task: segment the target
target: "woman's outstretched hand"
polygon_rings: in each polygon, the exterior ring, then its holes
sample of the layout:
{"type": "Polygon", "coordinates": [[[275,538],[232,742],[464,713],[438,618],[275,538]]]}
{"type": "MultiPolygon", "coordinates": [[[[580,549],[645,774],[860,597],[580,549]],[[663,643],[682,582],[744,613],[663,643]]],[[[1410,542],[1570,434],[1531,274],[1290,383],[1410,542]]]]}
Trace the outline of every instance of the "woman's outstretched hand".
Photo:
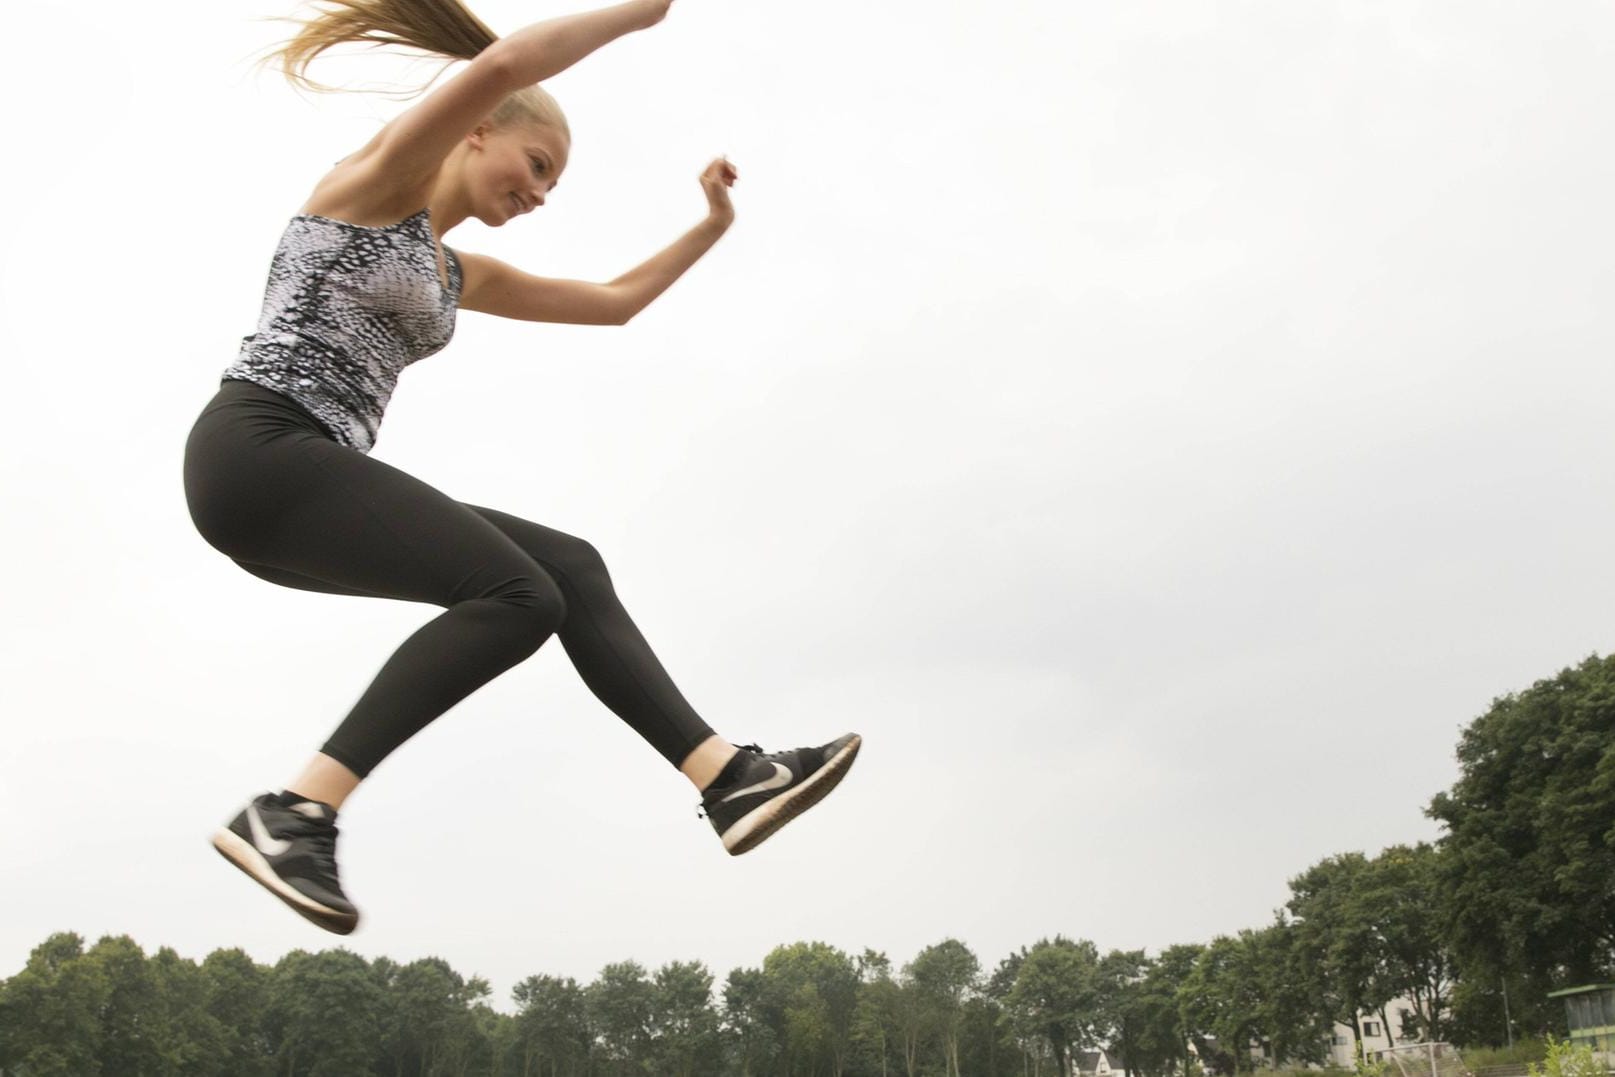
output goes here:
{"type": "Polygon", "coordinates": [[[701,174],[700,181],[708,199],[710,216],[719,219],[725,224],[732,222],[735,213],[727,191],[738,178],[737,169],[725,158],[720,158],[711,162],[701,174]]]}

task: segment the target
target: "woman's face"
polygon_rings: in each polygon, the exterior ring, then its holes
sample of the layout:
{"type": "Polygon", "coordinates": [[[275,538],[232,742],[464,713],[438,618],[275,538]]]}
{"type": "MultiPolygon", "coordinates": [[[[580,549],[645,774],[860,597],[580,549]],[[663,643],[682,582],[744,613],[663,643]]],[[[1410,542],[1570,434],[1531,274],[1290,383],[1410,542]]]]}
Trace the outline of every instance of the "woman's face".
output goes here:
{"type": "Polygon", "coordinates": [[[546,195],[554,188],[567,160],[569,140],[563,132],[547,125],[527,124],[501,127],[480,127],[469,136],[472,164],[467,177],[472,214],[488,226],[497,227],[544,204],[546,195]]]}

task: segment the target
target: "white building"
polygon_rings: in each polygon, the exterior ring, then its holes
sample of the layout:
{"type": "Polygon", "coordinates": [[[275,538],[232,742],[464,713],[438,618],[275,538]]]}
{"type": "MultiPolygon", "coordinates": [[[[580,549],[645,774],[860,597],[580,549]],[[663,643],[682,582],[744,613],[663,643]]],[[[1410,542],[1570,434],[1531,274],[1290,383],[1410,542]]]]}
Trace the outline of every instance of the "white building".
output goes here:
{"type": "MultiPolygon", "coordinates": [[[[1419,1036],[1412,1003],[1406,999],[1394,999],[1382,1008],[1393,1024],[1389,1030],[1384,1027],[1385,1023],[1378,1011],[1360,1014],[1363,1053],[1368,1061],[1379,1061],[1382,1052],[1391,1047],[1419,1041],[1419,1036]]],[[[1343,1023],[1337,1023],[1334,1027],[1330,1046],[1329,1061],[1332,1066],[1349,1069],[1355,1065],[1354,1049],[1355,1037],[1351,1027],[1343,1023]]]]}
{"type": "Polygon", "coordinates": [[[1078,1051],[1074,1060],[1077,1073],[1082,1077],[1127,1077],[1127,1071],[1122,1067],[1119,1055],[1112,1062],[1112,1055],[1106,1050],[1102,1049],[1095,1051],[1078,1051]]]}

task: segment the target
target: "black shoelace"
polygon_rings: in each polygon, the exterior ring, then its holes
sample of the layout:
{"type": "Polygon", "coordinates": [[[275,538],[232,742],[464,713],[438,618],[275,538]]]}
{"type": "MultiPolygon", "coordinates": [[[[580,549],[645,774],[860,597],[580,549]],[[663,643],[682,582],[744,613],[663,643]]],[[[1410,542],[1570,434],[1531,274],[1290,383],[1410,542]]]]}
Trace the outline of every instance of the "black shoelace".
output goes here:
{"type": "Polygon", "coordinates": [[[759,747],[755,745],[739,745],[738,748],[751,752],[762,759],[774,759],[784,756],[817,751],[817,746],[804,746],[785,751],[766,753],[759,747]]]}

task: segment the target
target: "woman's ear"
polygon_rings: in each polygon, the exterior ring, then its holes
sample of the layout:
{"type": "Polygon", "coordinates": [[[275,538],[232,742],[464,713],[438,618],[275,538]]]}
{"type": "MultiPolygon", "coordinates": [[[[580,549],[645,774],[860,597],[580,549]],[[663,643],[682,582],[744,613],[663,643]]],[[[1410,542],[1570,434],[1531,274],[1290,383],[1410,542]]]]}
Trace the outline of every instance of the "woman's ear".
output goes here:
{"type": "Polygon", "coordinates": [[[484,146],[487,136],[492,130],[491,124],[484,120],[465,137],[473,149],[481,150],[484,146]]]}

